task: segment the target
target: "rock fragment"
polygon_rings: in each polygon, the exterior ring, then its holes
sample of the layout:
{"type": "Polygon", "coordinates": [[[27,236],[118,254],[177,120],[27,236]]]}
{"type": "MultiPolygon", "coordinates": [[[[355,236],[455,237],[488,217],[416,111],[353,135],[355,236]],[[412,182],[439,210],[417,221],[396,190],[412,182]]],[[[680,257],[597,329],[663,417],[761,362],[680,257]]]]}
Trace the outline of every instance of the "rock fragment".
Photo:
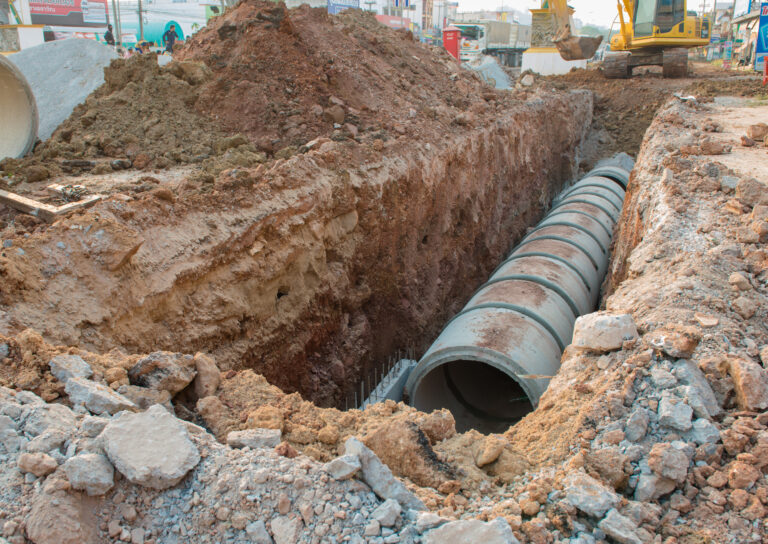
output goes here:
{"type": "Polygon", "coordinates": [[[87,363],[78,355],[57,355],[50,360],[49,365],[52,375],[65,384],[71,377],[90,378],[93,373],[91,366],[87,363]]]}
{"type": "Polygon", "coordinates": [[[220,372],[213,358],[203,353],[195,353],[194,361],[197,374],[194,380],[194,387],[196,395],[200,398],[204,398],[213,395],[216,391],[220,383],[220,372]]]}
{"type": "Polygon", "coordinates": [[[371,516],[374,520],[378,521],[381,526],[388,527],[394,526],[402,510],[402,509],[399,503],[393,499],[387,499],[372,512],[371,516]]]}
{"type": "Polygon", "coordinates": [[[658,411],[659,421],[661,425],[682,431],[688,431],[692,426],[691,422],[693,411],[687,404],[680,399],[671,395],[663,395],[658,407],[658,411]]]}
{"type": "Polygon", "coordinates": [[[101,435],[107,456],[117,470],[133,483],[156,489],[166,489],[178,483],[200,460],[199,452],[190,439],[185,425],[159,405],[154,405],[144,412],[120,414],[109,423],[101,435]]]}
{"type": "Polygon", "coordinates": [[[355,437],[349,437],[345,443],[345,453],[357,456],[362,466],[361,475],[364,482],[369,485],[376,495],[384,499],[392,498],[400,503],[404,509],[425,510],[424,503],[408,490],[404,484],[395,478],[390,470],[374,453],[355,437]]]}
{"type": "Polygon", "coordinates": [[[91,412],[98,415],[112,415],[123,410],[136,410],[137,406],[124,396],[101,384],[83,378],[73,377],[66,382],[65,390],[73,404],[85,406],[91,412]]]}
{"type": "Polygon", "coordinates": [[[630,415],[624,429],[626,439],[632,442],[638,442],[645,436],[649,422],[649,417],[647,411],[642,408],[636,408],[630,415]]]}
{"type": "Polygon", "coordinates": [[[250,429],[239,431],[233,431],[228,434],[226,439],[229,446],[235,448],[239,448],[248,447],[252,449],[270,449],[278,446],[282,439],[282,434],[280,430],[276,429],[250,429]]]}
{"type": "Polygon", "coordinates": [[[197,372],[194,366],[194,362],[192,356],[161,351],[152,353],[138,361],[128,372],[131,384],[158,390],[165,390],[174,395],[186,387],[195,377],[197,372]]]}
{"type": "Polygon", "coordinates": [[[750,360],[738,358],[734,358],[729,361],[729,372],[733,380],[737,405],[743,410],[760,411],[768,408],[768,372],[757,364],[750,360]]]}
{"type": "Polygon", "coordinates": [[[574,507],[588,515],[598,518],[600,518],[610,509],[618,505],[620,501],[620,497],[614,491],[609,489],[603,485],[597,480],[582,472],[574,472],[565,477],[563,482],[564,488],[565,500],[574,507]]]}
{"type": "Polygon", "coordinates": [[[649,453],[648,464],[653,471],[660,476],[673,480],[679,484],[684,481],[688,473],[689,461],[688,457],[682,452],[668,443],[656,443],[649,453]]]}
{"type": "Polygon", "coordinates": [[[283,515],[274,518],[270,521],[270,525],[274,539],[275,544],[297,544],[300,540],[300,534],[303,528],[303,523],[300,518],[283,515]]]}
{"type": "Polygon", "coordinates": [[[606,516],[598,525],[603,532],[620,544],[645,544],[653,540],[653,535],[638,527],[636,523],[629,518],[622,515],[615,509],[611,509],[606,516]]]}
{"type": "Polygon", "coordinates": [[[109,491],[114,485],[114,469],[110,463],[104,455],[92,453],[81,453],[69,459],[64,463],[63,467],[69,481],[74,489],[84,491],[90,496],[102,495],[109,491]]]}
{"type": "Polygon", "coordinates": [[[261,519],[247,524],[245,530],[252,544],[273,544],[273,541],[267,530],[266,525],[261,519]]]}
{"type": "Polygon", "coordinates": [[[352,477],[360,471],[362,467],[359,459],[353,455],[346,455],[336,458],[324,465],[323,469],[336,480],[346,480],[352,477]]]}
{"type": "Polygon", "coordinates": [[[464,520],[448,522],[435,529],[428,531],[423,537],[423,544],[466,544],[471,543],[494,544],[520,544],[508,523],[503,518],[497,518],[490,522],[485,522],[478,520],[464,520]]]}
{"type": "Polygon", "coordinates": [[[36,452],[38,453],[24,453],[19,456],[17,463],[20,470],[25,473],[30,473],[38,477],[46,476],[54,471],[58,466],[58,464],[54,458],[44,453],[36,452]]]}
{"type": "Polygon", "coordinates": [[[632,316],[628,314],[610,314],[603,312],[597,312],[579,317],[575,322],[572,345],[582,349],[599,352],[605,352],[620,349],[625,341],[629,341],[638,338],[637,330],[632,316]]]}

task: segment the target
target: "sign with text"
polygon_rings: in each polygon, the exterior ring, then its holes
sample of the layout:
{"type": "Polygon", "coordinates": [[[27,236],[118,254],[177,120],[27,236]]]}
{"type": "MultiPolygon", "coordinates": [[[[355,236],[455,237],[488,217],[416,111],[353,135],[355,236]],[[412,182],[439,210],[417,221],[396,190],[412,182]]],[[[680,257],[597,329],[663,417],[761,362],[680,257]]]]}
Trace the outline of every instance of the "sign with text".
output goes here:
{"type": "Polygon", "coordinates": [[[768,2],[762,2],[760,9],[760,16],[756,42],[755,57],[755,70],[763,73],[765,61],[768,56],[768,2]]]}
{"type": "Polygon", "coordinates": [[[108,21],[108,11],[107,0],[29,0],[31,23],[53,26],[106,28],[108,21]]]}

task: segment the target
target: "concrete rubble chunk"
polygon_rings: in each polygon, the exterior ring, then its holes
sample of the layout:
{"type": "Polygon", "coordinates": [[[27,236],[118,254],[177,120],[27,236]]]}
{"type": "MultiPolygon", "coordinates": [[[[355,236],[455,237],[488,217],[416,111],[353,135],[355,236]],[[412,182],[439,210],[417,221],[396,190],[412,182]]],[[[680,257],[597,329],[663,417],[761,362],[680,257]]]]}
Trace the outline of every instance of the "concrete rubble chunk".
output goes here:
{"type": "Polygon", "coordinates": [[[395,478],[389,468],[368,448],[358,439],[350,436],[345,443],[345,454],[358,456],[362,467],[361,472],[362,480],[371,487],[375,494],[384,499],[391,499],[397,500],[404,509],[427,510],[422,501],[407,489],[404,484],[395,478]]]}
{"type": "Polygon", "coordinates": [[[466,544],[470,543],[493,544],[519,544],[518,540],[514,535],[507,521],[499,517],[490,522],[485,522],[478,520],[462,520],[449,522],[427,532],[421,541],[425,544],[466,544]]]}
{"type": "Polygon", "coordinates": [[[693,413],[692,408],[686,404],[683,400],[669,394],[665,394],[659,403],[658,410],[659,421],[661,425],[682,431],[688,431],[692,426],[691,420],[693,413]]]}
{"type": "Polygon", "coordinates": [[[346,480],[351,478],[361,470],[362,466],[358,457],[354,455],[345,455],[336,458],[327,463],[323,467],[323,469],[336,480],[346,480]]]}
{"type": "Polygon", "coordinates": [[[169,412],[173,412],[173,406],[171,402],[171,395],[168,391],[152,389],[133,385],[121,385],[116,391],[125,397],[135,404],[139,409],[144,410],[155,404],[159,404],[165,407],[169,412]]]}
{"type": "Polygon", "coordinates": [[[57,355],[50,360],[49,365],[52,375],[65,384],[69,379],[74,377],[85,378],[90,378],[93,374],[92,367],[78,355],[57,355]]]}
{"type": "Polygon", "coordinates": [[[73,405],[83,405],[91,412],[97,415],[112,415],[120,411],[127,410],[138,410],[137,406],[127,398],[117,393],[108,387],[103,385],[83,378],[73,377],[66,382],[65,390],[69,397],[73,405]]]}
{"type": "Polygon", "coordinates": [[[745,205],[753,207],[759,205],[764,205],[768,204],[768,190],[766,190],[766,185],[754,178],[746,177],[740,179],[736,187],[736,197],[745,205]]]}
{"type": "Polygon", "coordinates": [[[686,435],[697,444],[715,444],[720,441],[720,432],[716,426],[707,419],[699,418],[693,422],[691,430],[686,435]]]}
{"type": "Polygon", "coordinates": [[[34,404],[29,411],[24,421],[23,427],[23,431],[32,436],[37,436],[47,429],[54,428],[67,432],[76,426],[76,416],[72,410],[61,404],[34,404]]]}
{"type": "Polygon", "coordinates": [[[634,499],[637,501],[647,501],[657,499],[672,492],[676,487],[675,483],[673,480],[651,473],[641,474],[635,489],[634,499]]]}
{"type": "Polygon", "coordinates": [[[100,434],[109,422],[109,419],[103,417],[93,416],[86,416],[82,421],[80,427],[81,431],[85,436],[93,438],[100,434]]]}
{"type": "Polygon", "coordinates": [[[144,412],[138,413],[123,413],[114,418],[107,426],[100,436],[104,445],[104,450],[115,468],[131,482],[154,489],[166,489],[178,483],[200,460],[198,449],[191,441],[185,425],[159,405],[154,405],[144,412]]]}
{"type": "Polygon", "coordinates": [[[303,528],[303,521],[298,517],[293,517],[285,515],[274,517],[270,522],[270,526],[274,539],[275,544],[297,544],[300,540],[300,535],[303,528]]]}
{"type": "Polygon", "coordinates": [[[598,523],[598,527],[607,535],[620,544],[646,544],[653,541],[653,536],[645,530],[640,528],[629,518],[622,515],[615,509],[611,509],[603,520],[598,523]]]}
{"type": "Polygon", "coordinates": [[[63,467],[69,481],[74,489],[84,491],[90,496],[94,496],[103,495],[113,487],[114,483],[114,470],[107,458],[103,455],[92,453],[82,453],[70,458],[64,463],[63,467]]]}
{"type": "Polygon", "coordinates": [[[418,512],[416,516],[415,526],[418,532],[421,533],[439,526],[449,521],[432,512],[418,512]]]}
{"type": "Polygon", "coordinates": [[[686,359],[678,361],[675,365],[674,372],[678,380],[691,388],[694,394],[689,391],[687,395],[695,400],[696,406],[692,406],[698,417],[717,417],[722,411],[715,394],[705,375],[693,361],[686,359]],[[706,414],[701,411],[702,406],[706,410],[706,414]]]}
{"type": "Polygon", "coordinates": [[[55,449],[59,449],[71,436],[72,432],[66,432],[55,428],[48,429],[28,442],[24,448],[28,452],[33,453],[37,452],[44,453],[48,453],[55,449]]]}
{"type": "Polygon", "coordinates": [[[19,456],[17,463],[20,470],[25,473],[30,473],[38,477],[46,476],[54,471],[58,466],[58,464],[54,458],[44,453],[38,453],[24,453],[19,456]]]}
{"type": "Polygon", "coordinates": [[[574,347],[597,352],[605,352],[620,349],[625,341],[637,339],[638,335],[635,323],[631,315],[627,314],[611,314],[603,312],[597,312],[579,317],[575,322],[572,343],[574,347]]]}
{"type": "Polygon", "coordinates": [[[573,472],[566,477],[563,482],[566,501],[579,510],[588,515],[598,518],[602,517],[606,511],[618,505],[621,497],[612,490],[603,485],[597,480],[582,472],[573,472]]]}
{"type": "Polygon", "coordinates": [[[402,511],[400,504],[395,499],[387,499],[371,513],[371,517],[375,520],[379,522],[382,527],[390,527],[394,526],[402,511]]]}
{"type": "Polygon", "coordinates": [[[245,531],[249,538],[249,542],[253,544],[273,544],[273,541],[267,530],[266,525],[261,519],[247,524],[245,531]]]}
{"type": "Polygon", "coordinates": [[[651,379],[655,387],[662,389],[673,387],[677,384],[677,380],[673,374],[666,370],[660,367],[656,367],[651,370],[651,379]]]}
{"type": "Polygon", "coordinates": [[[197,374],[192,356],[169,352],[160,351],[151,353],[138,361],[135,365],[128,370],[128,374],[131,384],[154,389],[168,391],[171,395],[175,395],[190,384],[197,374]]]}
{"type": "Polygon", "coordinates": [[[630,415],[625,426],[625,438],[631,442],[637,442],[641,440],[645,437],[649,421],[649,416],[646,410],[642,408],[636,408],[630,415]]]}
{"type": "Polygon", "coordinates": [[[768,372],[756,363],[750,360],[738,358],[730,359],[729,373],[733,379],[737,405],[743,410],[758,411],[765,410],[768,406],[768,372]]]}
{"type": "Polygon", "coordinates": [[[227,443],[230,447],[237,448],[248,447],[252,449],[270,449],[276,447],[280,444],[282,437],[282,432],[278,429],[268,429],[258,428],[239,431],[233,431],[227,434],[227,443]]]}
{"type": "Polygon", "coordinates": [[[653,446],[649,454],[648,463],[653,472],[661,476],[675,481],[679,484],[683,482],[687,476],[689,465],[689,459],[683,452],[675,448],[670,443],[658,443],[653,446]]]}

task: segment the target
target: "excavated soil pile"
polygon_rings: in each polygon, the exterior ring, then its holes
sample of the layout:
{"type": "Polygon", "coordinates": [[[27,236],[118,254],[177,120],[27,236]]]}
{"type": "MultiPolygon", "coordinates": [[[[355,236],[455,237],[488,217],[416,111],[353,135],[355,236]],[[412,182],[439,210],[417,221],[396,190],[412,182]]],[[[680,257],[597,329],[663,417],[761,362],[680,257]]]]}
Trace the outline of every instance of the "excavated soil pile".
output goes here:
{"type": "Polygon", "coordinates": [[[0,163],[0,186],[24,193],[41,187],[18,187],[18,182],[46,182],[62,174],[103,174],[125,169],[160,169],[181,164],[200,164],[202,171],[190,177],[209,181],[224,169],[248,167],[306,152],[321,135],[335,140],[386,141],[407,133],[414,138],[429,137],[437,131],[470,123],[472,107],[495,101],[508,104],[511,98],[486,86],[472,73],[462,69],[444,50],[419,44],[409,32],[396,32],[379,23],[372,14],[355,10],[329,17],[326,10],[303,7],[288,11],[282,3],[245,1],[192,37],[170,65],[160,68],[153,54],[115,61],[105,70],[106,82],[58,128],[51,139],[37,146],[33,154],[23,160],[6,159],[0,163]]]}
{"type": "Polygon", "coordinates": [[[765,91],[757,78],[732,77],[725,73],[713,74],[707,68],[695,65],[690,79],[664,79],[660,73],[650,72],[636,75],[628,80],[606,79],[601,70],[573,70],[567,74],[539,79],[539,87],[561,89],[589,89],[595,93],[595,111],[592,128],[596,134],[600,134],[600,151],[604,154],[625,152],[636,155],[657,110],[669,99],[671,94],[679,91],[686,95],[696,96],[700,100],[707,100],[717,96],[744,96],[749,97],[765,95],[765,91]]]}
{"type": "Polygon", "coordinates": [[[75,109],[70,117],[60,125],[49,140],[37,146],[33,154],[22,160],[6,159],[0,163],[0,172],[26,182],[37,182],[63,174],[77,174],[89,171],[96,174],[131,168],[165,167],[177,164],[200,162],[213,155],[217,143],[223,136],[215,122],[199,114],[191,107],[197,100],[197,87],[208,75],[204,66],[185,64],[162,68],[157,65],[156,54],[135,56],[127,60],[114,60],[105,71],[105,83],[75,109]]]}
{"type": "Polygon", "coordinates": [[[331,135],[335,123],[341,130],[332,134],[334,139],[371,135],[384,139],[390,134],[403,133],[406,119],[418,118],[435,129],[446,128],[454,118],[444,107],[451,105],[463,110],[484,96],[496,94],[478,80],[460,72],[458,65],[442,49],[431,49],[415,41],[409,32],[395,32],[379,23],[371,13],[351,9],[338,16],[329,16],[324,8],[314,9],[305,6],[289,11],[281,4],[263,1],[248,1],[214,21],[190,39],[177,58],[204,62],[213,71],[214,77],[204,85],[197,102],[198,109],[218,120],[230,131],[244,133],[267,152],[301,146],[320,135],[331,135]]]}

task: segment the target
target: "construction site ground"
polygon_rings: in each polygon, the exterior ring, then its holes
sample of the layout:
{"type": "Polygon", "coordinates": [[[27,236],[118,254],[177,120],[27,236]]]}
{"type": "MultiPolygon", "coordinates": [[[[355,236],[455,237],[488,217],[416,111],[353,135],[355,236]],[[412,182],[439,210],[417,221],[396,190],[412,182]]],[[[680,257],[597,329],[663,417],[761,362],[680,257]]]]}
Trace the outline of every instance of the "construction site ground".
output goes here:
{"type": "Polygon", "coordinates": [[[248,0],[189,39],[174,63],[161,69],[152,55],[112,63],[103,85],[26,159],[0,161],[0,189],[57,206],[93,192],[104,196],[92,206],[49,222],[0,203],[0,543],[333,542],[727,543],[768,542],[768,250],[768,146],[742,139],[753,124],[768,121],[768,93],[758,79],[694,64],[690,79],[666,80],[652,70],[629,80],[606,80],[597,69],[541,78],[506,93],[491,89],[442,51],[419,44],[408,33],[385,28],[367,14],[351,11],[334,18],[321,10],[248,0]],[[350,407],[350,396],[374,368],[401,352],[418,356],[568,184],[617,151],[636,157],[600,306],[604,312],[632,315],[639,338],[605,352],[566,348],[558,374],[535,410],[503,434],[458,433],[448,410],[426,414],[392,400],[360,410],[350,407]],[[150,449],[168,457],[154,466],[143,453],[150,449]]]}

